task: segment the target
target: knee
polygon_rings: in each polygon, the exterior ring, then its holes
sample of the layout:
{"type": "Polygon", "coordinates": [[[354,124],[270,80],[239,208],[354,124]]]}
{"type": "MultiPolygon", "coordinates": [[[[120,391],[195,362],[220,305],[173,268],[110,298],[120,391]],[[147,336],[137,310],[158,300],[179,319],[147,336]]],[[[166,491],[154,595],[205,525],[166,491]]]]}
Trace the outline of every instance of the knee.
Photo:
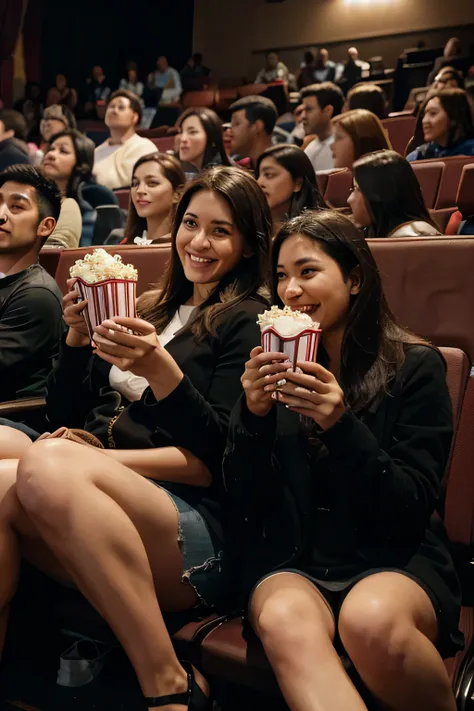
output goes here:
{"type": "Polygon", "coordinates": [[[415,625],[411,624],[408,616],[403,615],[399,606],[389,599],[368,594],[362,597],[357,595],[353,598],[349,595],[341,609],[339,619],[339,634],[344,647],[356,668],[381,669],[386,673],[400,671],[403,667],[407,654],[410,638],[415,630],[415,625]]]}
{"type": "Polygon", "coordinates": [[[71,487],[72,479],[70,475],[71,459],[68,443],[60,440],[44,440],[31,445],[19,461],[17,473],[17,495],[23,508],[30,514],[52,521],[60,514],[65,514],[67,501],[71,495],[71,487]]]}
{"type": "Polygon", "coordinates": [[[288,649],[300,644],[308,632],[308,623],[314,616],[311,612],[307,596],[296,590],[282,590],[271,595],[264,601],[259,610],[254,610],[251,604],[251,612],[254,629],[264,645],[270,645],[281,650],[288,649]]]}

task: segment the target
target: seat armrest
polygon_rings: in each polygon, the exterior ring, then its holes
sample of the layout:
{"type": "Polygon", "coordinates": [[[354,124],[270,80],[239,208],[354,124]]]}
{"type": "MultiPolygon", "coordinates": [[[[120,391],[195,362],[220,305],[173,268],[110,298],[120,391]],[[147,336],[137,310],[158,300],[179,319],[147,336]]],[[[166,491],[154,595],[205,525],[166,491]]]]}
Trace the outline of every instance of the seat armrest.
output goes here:
{"type": "Polygon", "coordinates": [[[46,405],[46,399],[39,397],[34,397],[30,398],[25,398],[16,400],[1,402],[0,405],[0,417],[7,417],[11,414],[28,413],[39,411],[45,409],[46,405]]]}

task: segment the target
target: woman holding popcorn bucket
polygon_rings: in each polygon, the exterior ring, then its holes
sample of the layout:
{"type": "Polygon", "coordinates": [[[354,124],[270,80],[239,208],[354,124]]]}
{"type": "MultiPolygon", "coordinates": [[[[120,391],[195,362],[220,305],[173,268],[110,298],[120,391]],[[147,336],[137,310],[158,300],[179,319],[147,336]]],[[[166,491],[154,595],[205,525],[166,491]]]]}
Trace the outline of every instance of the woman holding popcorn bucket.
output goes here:
{"type": "Polygon", "coordinates": [[[64,299],[64,315],[68,328],[49,386],[48,414],[53,427],[62,427],[59,437],[33,443],[23,433],[3,427],[1,445],[9,441],[9,456],[19,458],[0,461],[0,561],[3,571],[0,586],[0,602],[5,623],[8,603],[16,589],[19,554],[53,577],[74,584],[104,617],[123,646],[137,674],[148,707],[187,708],[196,711],[210,707],[207,683],[194,667],[178,662],[161,613],[213,607],[223,589],[222,556],[221,465],[231,409],[241,393],[240,377],[250,349],[260,337],[256,318],[268,305],[260,293],[267,279],[271,220],[265,197],[253,177],[237,168],[213,168],[188,185],[178,205],[172,229],[171,259],[161,286],[137,300],[138,317],[112,312],[97,326],[104,308],[124,302],[136,276],[133,267],[96,253],[74,268],[69,292],[64,299]],[[82,429],[72,435],[86,440],[81,444],[63,439],[67,427],[82,429]]]}
{"type": "Polygon", "coordinates": [[[259,317],[263,346],[252,349],[242,380],[245,393],[233,411],[224,464],[224,480],[231,504],[227,551],[234,563],[236,581],[247,604],[249,621],[260,639],[291,711],[363,711],[368,708],[341,661],[341,653],[349,657],[365,685],[383,708],[399,711],[455,711],[456,704],[443,660],[462,648],[462,635],[458,630],[461,595],[442,520],[442,482],[451,446],[452,416],[443,357],[437,349],[398,326],[385,301],[376,264],[362,235],[346,217],[335,212],[321,211],[302,215],[285,224],[276,237],[272,252],[273,308],[259,317]],[[316,362],[309,356],[320,339],[316,362]]]}

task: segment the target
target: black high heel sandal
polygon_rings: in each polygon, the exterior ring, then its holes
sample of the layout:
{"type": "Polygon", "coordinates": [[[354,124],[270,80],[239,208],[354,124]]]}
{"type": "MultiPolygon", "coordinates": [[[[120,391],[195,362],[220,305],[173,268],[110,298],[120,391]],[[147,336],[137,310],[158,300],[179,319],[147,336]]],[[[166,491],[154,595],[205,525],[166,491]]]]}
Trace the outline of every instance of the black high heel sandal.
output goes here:
{"type": "Polygon", "coordinates": [[[194,674],[194,670],[191,664],[187,662],[180,662],[187,673],[188,685],[187,691],[185,692],[157,697],[145,697],[144,700],[148,708],[160,707],[173,704],[183,706],[189,711],[208,711],[211,707],[211,698],[204,693],[195,680],[194,674]]]}

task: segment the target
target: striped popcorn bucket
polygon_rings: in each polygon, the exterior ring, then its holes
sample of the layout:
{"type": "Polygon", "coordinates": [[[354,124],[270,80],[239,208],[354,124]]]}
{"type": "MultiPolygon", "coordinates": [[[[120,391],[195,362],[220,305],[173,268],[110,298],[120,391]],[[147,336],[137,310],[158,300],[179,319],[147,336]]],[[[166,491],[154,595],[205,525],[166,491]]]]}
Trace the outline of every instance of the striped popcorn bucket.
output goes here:
{"type": "Polygon", "coordinates": [[[296,368],[297,361],[306,361],[315,362],[321,334],[321,329],[308,328],[301,331],[297,336],[287,337],[282,337],[272,325],[263,331],[262,336],[262,346],[265,352],[277,352],[286,354],[295,372],[296,368]]]}
{"type": "Polygon", "coordinates": [[[136,281],[116,279],[106,280],[92,284],[85,283],[81,278],[76,278],[75,286],[81,295],[81,300],[88,299],[88,305],[83,312],[91,341],[95,328],[108,318],[118,316],[136,318],[136,281]]]}

